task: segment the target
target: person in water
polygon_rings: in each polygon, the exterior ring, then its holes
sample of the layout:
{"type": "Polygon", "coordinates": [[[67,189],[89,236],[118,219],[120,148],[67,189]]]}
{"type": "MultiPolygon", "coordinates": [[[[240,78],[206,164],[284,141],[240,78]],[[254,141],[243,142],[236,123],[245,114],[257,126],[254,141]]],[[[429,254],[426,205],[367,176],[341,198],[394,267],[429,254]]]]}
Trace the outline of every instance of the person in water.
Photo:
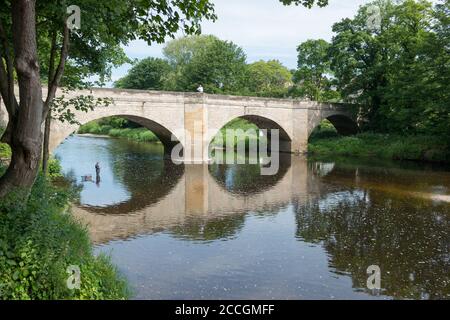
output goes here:
{"type": "Polygon", "coordinates": [[[96,174],[96,182],[97,186],[99,186],[100,180],[100,166],[98,161],[95,166],[96,174]]]}

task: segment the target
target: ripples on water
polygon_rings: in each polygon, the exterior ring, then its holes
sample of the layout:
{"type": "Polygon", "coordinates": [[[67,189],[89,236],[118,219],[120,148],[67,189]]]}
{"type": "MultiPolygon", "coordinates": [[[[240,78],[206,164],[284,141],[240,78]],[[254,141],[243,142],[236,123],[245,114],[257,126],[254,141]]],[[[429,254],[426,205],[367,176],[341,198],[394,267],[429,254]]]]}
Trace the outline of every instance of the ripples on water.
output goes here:
{"type": "Polygon", "coordinates": [[[407,164],[369,164],[356,161],[338,162],[308,161],[299,157],[284,155],[279,173],[275,176],[260,176],[259,166],[249,165],[176,166],[164,159],[161,146],[103,138],[72,136],[56,151],[66,174],[80,182],[82,176],[95,173],[94,166],[98,160],[102,168],[100,183],[83,182],[80,202],[74,209],[74,214],[87,224],[97,251],[111,253],[114,262],[129,280],[138,299],[362,299],[383,298],[450,299],[450,202],[450,172],[446,169],[407,164]],[[379,294],[366,289],[367,269],[370,265],[380,265],[382,290],[379,294]]]}

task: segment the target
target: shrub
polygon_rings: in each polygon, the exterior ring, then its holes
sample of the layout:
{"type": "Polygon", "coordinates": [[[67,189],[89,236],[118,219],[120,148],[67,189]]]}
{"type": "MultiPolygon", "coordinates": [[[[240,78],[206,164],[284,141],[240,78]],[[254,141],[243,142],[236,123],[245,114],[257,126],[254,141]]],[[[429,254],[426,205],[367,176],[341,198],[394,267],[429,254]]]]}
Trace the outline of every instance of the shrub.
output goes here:
{"type": "Polygon", "coordinates": [[[86,229],[77,222],[67,210],[70,202],[74,197],[73,189],[63,189],[51,185],[41,175],[37,180],[27,201],[23,202],[23,196],[19,193],[9,196],[0,203],[0,298],[5,299],[123,299],[128,297],[129,293],[126,283],[118,274],[117,270],[112,266],[108,257],[103,256],[95,257],[92,252],[92,248],[86,229]],[[69,265],[79,265],[81,270],[81,289],[70,290],[66,284],[69,275],[66,271],[69,265]]]}
{"type": "Polygon", "coordinates": [[[0,158],[10,158],[11,156],[11,150],[8,144],[0,143],[0,158]]]}
{"type": "Polygon", "coordinates": [[[51,158],[49,161],[48,166],[48,173],[49,177],[53,179],[55,178],[59,178],[63,176],[61,172],[62,172],[62,169],[59,160],[55,158],[51,158]]]}
{"type": "Polygon", "coordinates": [[[391,135],[372,133],[364,133],[353,136],[347,137],[321,138],[316,137],[311,139],[308,147],[309,153],[316,155],[358,156],[361,157],[377,157],[385,159],[402,160],[434,161],[437,162],[450,162],[450,146],[444,142],[446,140],[439,137],[423,136],[409,136],[391,135]]]}
{"type": "MultiPolygon", "coordinates": [[[[0,158],[10,158],[11,156],[11,150],[8,144],[0,143],[0,158]]],[[[0,128],[0,137],[2,136],[5,129],[1,127],[0,128]]]]}

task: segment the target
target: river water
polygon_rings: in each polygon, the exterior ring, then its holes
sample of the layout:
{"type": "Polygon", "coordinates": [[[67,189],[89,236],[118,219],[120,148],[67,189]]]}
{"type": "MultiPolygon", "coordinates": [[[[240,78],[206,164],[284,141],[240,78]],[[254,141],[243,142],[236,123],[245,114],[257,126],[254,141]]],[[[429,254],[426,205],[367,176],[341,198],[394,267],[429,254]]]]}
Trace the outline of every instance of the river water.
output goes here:
{"type": "MultiPolygon", "coordinates": [[[[279,173],[274,176],[261,176],[259,165],[175,165],[164,159],[162,146],[155,144],[143,144],[115,139],[74,135],[68,138],[56,151],[66,175],[77,181],[82,187],[79,203],[74,207],[74,215],[87,225],[97,253],[108,253],[131,285],[136,299],[450,299],[450,169],[409,163],[392,163],[351,160],[316,161],[296,156],[282,155],[279,173]],[[381,290],[367,287],[369,266],[380,267],[381,290]],[[100,181],[95,181],[95,162],[101,165],[100,181]],[[93,181],[83,181],[82,176],[93,176],[93,181]]],[[[369,284],[376,284],[371,277],[369,284]]]]}

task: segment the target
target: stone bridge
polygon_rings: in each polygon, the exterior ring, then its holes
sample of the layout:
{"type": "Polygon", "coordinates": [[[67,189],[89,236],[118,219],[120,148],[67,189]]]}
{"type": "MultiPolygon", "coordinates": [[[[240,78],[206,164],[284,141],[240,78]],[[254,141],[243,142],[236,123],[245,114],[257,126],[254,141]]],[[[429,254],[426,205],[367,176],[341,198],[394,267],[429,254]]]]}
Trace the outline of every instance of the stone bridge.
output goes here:
{"type": "MultiPolygon", "coordinates": [[[[244,118],[254,123],[261,129],[278,129],[280,134],[280,152],[303,153],[307,151],[308,138],[314,129],[323,120],[328,118],[341,134],[346,135],[356,133],[358,128],[350,111],[350,107],[342,104],[332,104],[286,99],[259,98],[204,94],[200,93],[183,93],[113,89],[93,89],[78,91],[66,94],[66,98],[72,98],[81,95],[91,95],[97,98],[109,98],[113,100],[112,104],[107,107],[99,107],[87,113],[79,111],[75,112],[77,121],[82,124],[105,117],[116,116],[124,117],[149,129],[155,133],[163,144],[167,153],[171,152],[174,146],[180,143],[184,149],[184,160],[189,163],[205,162],[209,160],[211,142],[222,127],[235,118],[244,118]]],[[[53,121],[50,135],[50,149],[53,150],[71,134],[77,131],[78,126],[53,121]]],[[[0,121],[4,123],[8,120],[3,103],[0,109],[0,121]]],[[[47,90],[43,89],[44,97],[47,90]]]]}

